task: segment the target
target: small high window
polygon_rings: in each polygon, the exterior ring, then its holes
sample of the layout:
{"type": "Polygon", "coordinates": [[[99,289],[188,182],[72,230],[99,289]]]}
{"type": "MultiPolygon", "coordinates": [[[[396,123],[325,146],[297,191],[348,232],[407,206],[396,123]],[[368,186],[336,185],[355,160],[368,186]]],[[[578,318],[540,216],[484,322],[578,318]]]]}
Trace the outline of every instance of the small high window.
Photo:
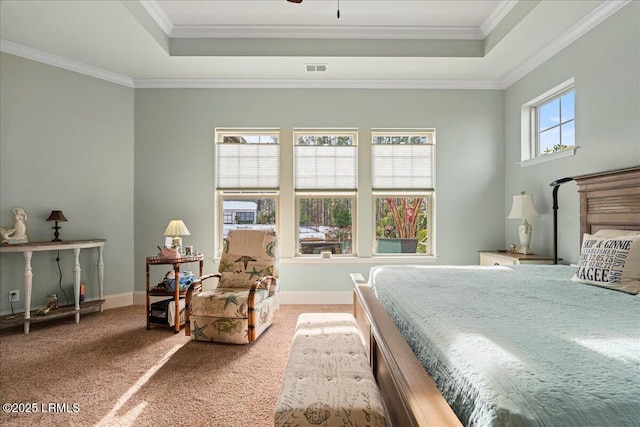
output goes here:
{"type": "Polygon", "coordinates": [[[522,138],[521,143],[521,165],[525,166],[553,159],[575,154],[576,143],[575,130],[575,96],[574,79],[572,78],[530,101],[522,106],[521,115],[522,138]]]}
{"type": "Polygon", "coordinates": [[[575,90],[572,89],[564,93],[556,96],[540,105],[535,108],[537,127],[536,131],[537,155],[540,156],[575,147],[575,114],[574,110],[575,98],[575,90]]]}

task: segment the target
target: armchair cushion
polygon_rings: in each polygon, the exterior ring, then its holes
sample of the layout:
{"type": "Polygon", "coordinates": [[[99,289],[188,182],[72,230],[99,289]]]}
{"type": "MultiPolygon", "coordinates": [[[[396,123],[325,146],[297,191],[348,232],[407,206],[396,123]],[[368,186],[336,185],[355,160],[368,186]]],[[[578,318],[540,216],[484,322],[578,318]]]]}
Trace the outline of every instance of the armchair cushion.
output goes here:
{"type": "MultiPolygon", "coordinates": [[[[276,295],[266,298],[255,304],[254,312],[255,316],[253,325],[247,315],[246,304],[243,312],[244,318],[234,316],[218,317],[216,313],[212,313],[190,314],[190,334],[192,338],[201,341],[207,341],[238,344],[245,344],[255,340],[259,336],[271,325],[279,309],[279,291],[276,295]]],[[[264,293],[266,291],[258,291],[256,294],[256,301],[259,299],[258,292],[264,293]]]]}
{"type": "MultiPolygon", "coordinates": [[[[204,291],[198,294],[197,298],[193,298],[191,302],[191,315],[197,315],[234,318],[248,318],[248,307],[249,289],[217,288],[212,290],[204,291]]],[[[255,295],[255,304],[258,304],[268,297],[268,291],[263,289],[257,289],[255,295]]]]}
{"type": "Polygon", "coordinates": [[[242,233],[233,233],[233,238],[228,239],[219,264],[220,281],[218,286],[222,288],[250,288],[255,281],[266,275],[278,276],[277,267],[277,242],[275,233],[266,233],[260,230],[242,230],[242,233]]]}
{"type": "Polygon", "coordinates": [[[273,259],[254,257],[246,255],[224,253],[220,259],[219,271],[221,276],[219,286],[226,288],[250,288],[255,281],[266,275],[273,275],[274,265],[273,259]]]}

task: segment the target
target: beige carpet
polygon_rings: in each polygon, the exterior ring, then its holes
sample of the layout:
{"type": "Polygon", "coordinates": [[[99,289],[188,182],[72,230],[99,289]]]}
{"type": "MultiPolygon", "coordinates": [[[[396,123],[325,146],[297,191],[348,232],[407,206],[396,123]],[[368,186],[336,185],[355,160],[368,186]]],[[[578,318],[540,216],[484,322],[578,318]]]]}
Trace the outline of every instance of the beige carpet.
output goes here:
{"type": "Polygon", "coordinates": [[[129,306],[83,316],[79,324],[74,323],[73,317],[31,325],[31,333],[24,336],[22,326],[0,330],[0,399],[3,404],[11,403],[23,413],[6,413],[4,405],[0,418],[0,426],[206,426],[236,427],[273,425],[273,412],[280,389],[296,319],[302,312],[351,312],[351,305],[283,305],[275,323],[255,343],[243,346],[196,342],[169,329],[157,328],[147,331],[143,306],[129,306]]]}

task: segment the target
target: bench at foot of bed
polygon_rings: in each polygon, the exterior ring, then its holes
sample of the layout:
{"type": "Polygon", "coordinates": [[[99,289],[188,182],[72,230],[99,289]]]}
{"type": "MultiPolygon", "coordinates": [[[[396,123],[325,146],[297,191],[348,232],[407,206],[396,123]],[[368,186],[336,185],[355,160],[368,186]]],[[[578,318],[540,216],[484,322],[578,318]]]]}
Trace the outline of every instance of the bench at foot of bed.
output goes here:
{"type": "Polygon", "coordinates": [[[369,360],[361,339],[354,317],[348,313],[306,313],[299,316],[286,370],[282,388],[275,410],[275,426],[341,426],[345,425],[381,427],[386,426],[385,413],[380,393],[369,364],[369,360]]]}

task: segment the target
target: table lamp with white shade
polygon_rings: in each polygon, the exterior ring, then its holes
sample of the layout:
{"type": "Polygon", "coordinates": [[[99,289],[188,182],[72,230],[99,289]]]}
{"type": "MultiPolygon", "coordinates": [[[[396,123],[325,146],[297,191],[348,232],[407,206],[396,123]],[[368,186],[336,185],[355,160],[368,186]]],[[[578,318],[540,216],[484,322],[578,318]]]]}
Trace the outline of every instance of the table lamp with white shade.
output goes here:
{"type": "Polygon", "coordinates": [[[523,254],[529,255],[533,254],[529,246],[531,241],[532,227],[528,222],[527,219],[540,217],[535,208],[532,195],[526,194],[523,190],[520,195],[513,196],[513,202],[511,210],[508,216],[509,219],[522,219],[523,221],[519,227],[519,231],[520,247],[517,252],[523,254]]]}
{"type": "Polygon", "coordinates": [[[180,236],[190,235],[189,231],[182,220],[177,220],[173,219],[175,220],[171,220],[164,232],[164,236],[172,237],[172,246],[177,247],[180,251],[182,247],[182,240],[180,236]]]}

